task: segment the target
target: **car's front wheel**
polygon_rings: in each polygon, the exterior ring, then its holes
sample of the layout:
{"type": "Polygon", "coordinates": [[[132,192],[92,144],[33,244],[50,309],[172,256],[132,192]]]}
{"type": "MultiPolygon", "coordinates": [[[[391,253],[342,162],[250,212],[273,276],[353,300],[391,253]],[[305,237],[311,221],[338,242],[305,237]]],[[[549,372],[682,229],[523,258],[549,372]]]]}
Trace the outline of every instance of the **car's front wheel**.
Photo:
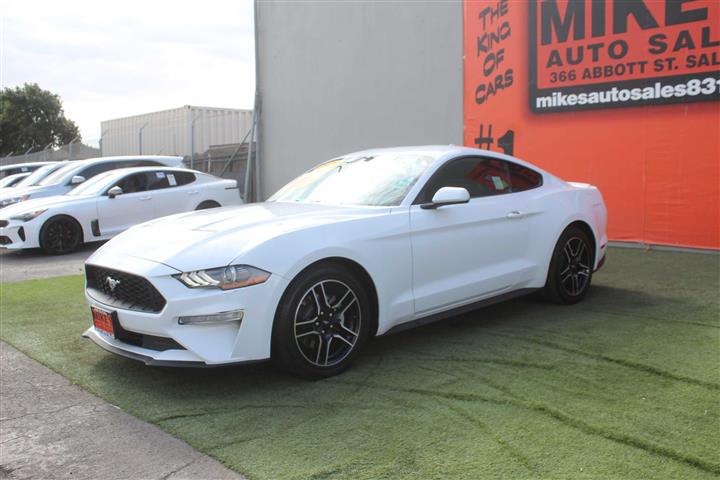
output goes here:
{"type": "Polygon", "coordinates": [[[83,238],[82,228],[74,218],[66,215],[57,215],[47,220],[41,229],[39,237],[40,246],[46,253],[58,255],[69,253],[75,250],[82,244],[83,238]]]}
{"type": "Polygon", "coordinates": [[[582,300],[586,295],[591,283],[594,263],[594,253],[591,240],[583,229],[571,225],[563,233],[557,243],[552,257],[544,290],[544,294],[547,299],[556,303],[567,304],[573,304],[582,300]]]}
{"type": "Polygon", "coordinates": [[[272,357],[282,368],[305,378],[322,378],[338,374],[347,368],[357,355],[368,335],[371,310],[365,286],[352,272],[337,264],[327,264],[303,273],[291,283],[278,306],[273,331],[272,357]]]}

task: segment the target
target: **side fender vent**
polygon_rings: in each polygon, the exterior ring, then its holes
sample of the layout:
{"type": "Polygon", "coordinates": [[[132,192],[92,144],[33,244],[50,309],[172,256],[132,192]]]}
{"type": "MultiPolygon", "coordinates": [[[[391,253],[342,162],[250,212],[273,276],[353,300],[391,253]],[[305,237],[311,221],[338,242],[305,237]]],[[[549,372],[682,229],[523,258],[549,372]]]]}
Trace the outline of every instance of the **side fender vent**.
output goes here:
{"type": "Polygon", "coordinates": [[[100,228],[98,219],[96,219],[91,221],[91,229],[94,236],[97,237],[101,236],[100,228]]]}

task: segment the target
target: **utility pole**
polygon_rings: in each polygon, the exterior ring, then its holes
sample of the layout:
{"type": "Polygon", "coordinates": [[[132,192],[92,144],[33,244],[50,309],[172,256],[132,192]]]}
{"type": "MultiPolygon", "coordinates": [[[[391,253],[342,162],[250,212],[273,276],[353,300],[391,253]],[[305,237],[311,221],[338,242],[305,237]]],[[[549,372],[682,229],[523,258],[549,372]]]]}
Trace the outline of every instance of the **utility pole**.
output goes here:
{"type": "Polygon", "coordinates": [[[73,158],[73,145],[79,138],[79,136],[76,136],[76,137],[72,139],[68,145],[69,157],[70,160],[74,159],[73,158]]]}
{"type": "Polygon", "coordinates": [[[146,122],[139,130],[138,136],[139,142],[139,155],[142,155],[142,135],[143,131],[148,124],[150,122],[146,122]]]}
{"type": "Polygon", "coordinates": [[[191,150],[190,165],[190,169],[194,168],[195,145],[195,123],[200,117],[202,113],[197,113],[197,115],[192,119],[191,124],[191,129],[190,133],[191,141],[191,150]]]}
{"type": "Polygon", "coordinates": [[[47,152],[49,148],[53,145],[54,142],[50,142],[43,148],[42,152],[44,152],[44,159],[47,160],[48,160],[48,156],[47,152]]]}
{"type": "Polygon", "coordinates": [[[102,131],[99,141],[100,156],[102,157],[103,155],[103,141],[104,137],[108,131],[108,129],[102,131]]]}

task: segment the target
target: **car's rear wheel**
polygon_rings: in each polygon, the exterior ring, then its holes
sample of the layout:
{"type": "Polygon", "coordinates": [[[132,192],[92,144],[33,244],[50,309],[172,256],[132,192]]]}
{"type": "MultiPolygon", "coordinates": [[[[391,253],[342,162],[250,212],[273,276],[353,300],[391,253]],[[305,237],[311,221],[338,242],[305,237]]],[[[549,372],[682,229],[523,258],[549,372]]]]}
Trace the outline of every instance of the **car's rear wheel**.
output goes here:
{"type": "Polygon", "coordinates": [[[544,294],[547,299],[560,304],[573,304],[582,300],[586,295],[591,283],[593,270],[594,256],[591,239],[584,230],[575,226],[570,226],[564,231],[555,247],[551,261],[546,284],[544,290],[544,294]]]}
{"type": "Polygon", "coordinates": [[[339,265],[325,264],[302,274],[290,284],[278,307],[273,331],[272,348],[273,359],[284,369],[305,378],[322,378],[338,374],[347,368],[354,360],[366,339],[370,323],[371,310],[365,287],[351,272],[339,265]]]}
{"type": "Polygon", "coordinates": [[[57,215],[47,220],[41,229],[39,237],[40,246],[46,253],[57,255],[70,253],[75,250],[82,244],[83,238],[82,229],[78,222],[72,217],[65,215],[57,215]]]}

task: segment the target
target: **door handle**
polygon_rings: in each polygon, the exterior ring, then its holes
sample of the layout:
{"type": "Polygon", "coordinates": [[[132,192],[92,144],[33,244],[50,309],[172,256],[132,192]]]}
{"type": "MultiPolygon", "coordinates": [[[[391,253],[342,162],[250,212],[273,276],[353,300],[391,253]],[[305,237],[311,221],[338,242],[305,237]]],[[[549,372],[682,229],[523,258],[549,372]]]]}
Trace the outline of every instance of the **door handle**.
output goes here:
{"type": "Polygon", "coordinates": [[[143,197],[139,197],[141,198],[138,200],[144,201],[151,200],[152,198],[152,196],[147,196],[143,197]]]}
{"type": "Polygon", "coordinates": [[[192,190],[194,191],[190,191],[189,190],[188,195],[195,195],[199,193],[199,191],[197,190],[192,190]]]}
{"type": "Polygon", "coordinates": [[[521,212],[516,210],[516,211],[509,212],[506,216],[509,219],[513,219],[520,218],[524,216],[524,213],[521,212]]]}

